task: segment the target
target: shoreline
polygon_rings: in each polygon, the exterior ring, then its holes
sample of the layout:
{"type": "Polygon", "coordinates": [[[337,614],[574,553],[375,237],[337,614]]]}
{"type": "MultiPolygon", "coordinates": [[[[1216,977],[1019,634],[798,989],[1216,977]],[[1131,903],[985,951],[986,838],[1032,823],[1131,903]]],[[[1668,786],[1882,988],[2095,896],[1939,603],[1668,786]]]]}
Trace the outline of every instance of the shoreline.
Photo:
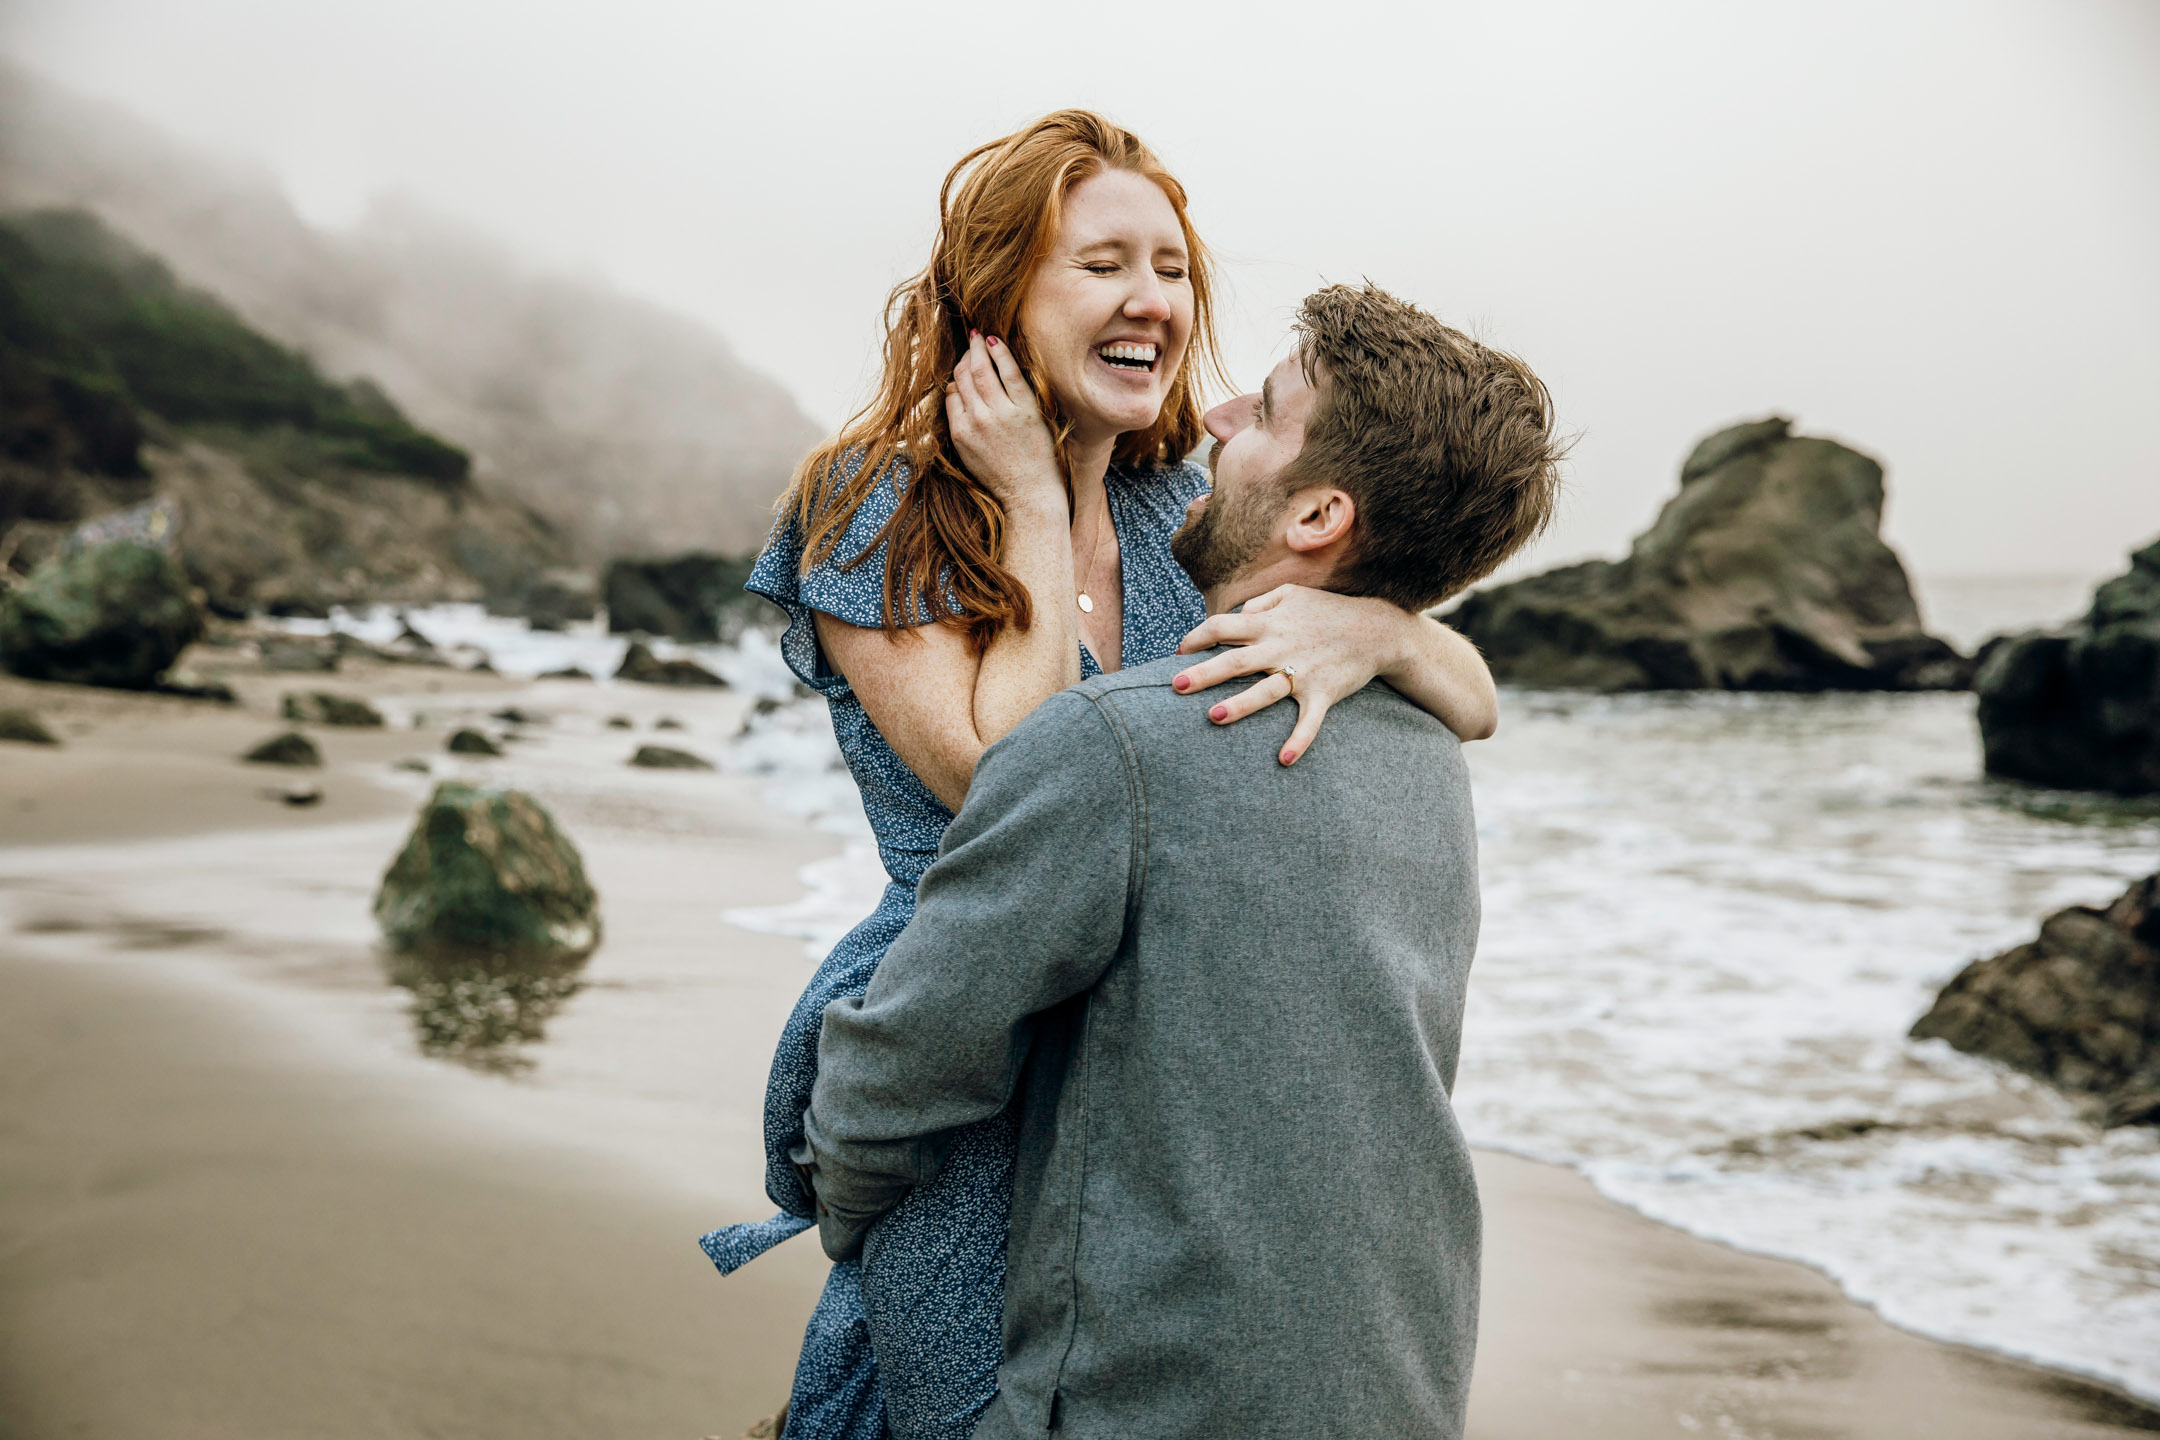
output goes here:
{"type": "MultiPolygon", "coordinates": [[[[825,1265],[813,1244],[797,1242],[727,1281],[712,1275],[693,1238],[718,1220],[761,1217],[754,1170],[735,1150],[754,1135],[761,1061],[805,970],[797,941],[739,930],[693,938],[724,969],[694,1021],[731,1039],[704,1092],[726,1113],[698,1140],[730,1158],[641,1170],[604,1134],[607,1118],[537,1089],[413,1054],[396,994],[342,953],[337,1011],[325,1010],[226,936],[193,941],[122,916],[76,934],[0,933],[0,1432],[241,1435],[735,1433],[775,1408],[825,1265]]],[[[1808,1265],[1747,1253],[1657,1222],[1604,1197],[1577,1171],[1480,1149],[1487,1218],[1486,1297],[1470,1433],[1485,1440],[1573,1433],[1647,1437],[1696,1433],[2100,1437],[2160,1432],[2160,1410],[2099,1381],[1895,1329],[1808,1265]]],[[[232,761],[241,743],[283,727],[263,714],[272,691],[319,687],[431,705],[430,677],[479,702],[684,713],[710,735],[729,729],[741,700],[391,671],[245,678],[242,709],[0,680],[0,705],[31,703],[70,740],[32,764],[0,764],[0,859],[61,848],[114,863],[143,842],[298,832],[387,830],[430,782],[391,776],[387,765],[442,733],[324,731],[323,804],[296,812],[258,797],[264,771],[232,761]]],[[[694,912],[649,918],[683,876],[662,877],[648,902],[633,887],[669,855],[584,819],[579,840],[606,878],[612,946],[651,948],[628,920],[671,925],[795,893],[795,871],[839,843],[756,805],[753,781],[714,776],[704,845],[681,858],[708,888],[694,912]]],[[[670,979],[598,974],[556,1025],[567,1033],[670,979]]],[[[64,902],[94,901],[113,883],[88,867],[64,902]]]]}

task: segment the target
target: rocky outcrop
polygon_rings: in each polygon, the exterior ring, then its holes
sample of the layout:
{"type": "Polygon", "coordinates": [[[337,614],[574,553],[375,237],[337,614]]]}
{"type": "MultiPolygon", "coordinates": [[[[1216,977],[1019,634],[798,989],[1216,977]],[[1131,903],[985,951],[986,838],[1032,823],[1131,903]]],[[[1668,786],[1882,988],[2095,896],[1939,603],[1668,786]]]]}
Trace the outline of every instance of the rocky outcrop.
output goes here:
{"type": "Polygon", "coordinates": [[[614,678],[641,683],[686,687],[726,688],[726,680],[688,659],[660,660],[643,642],[632,642],[614,678]]]}
{"type": "Polygon", "coordinates": [[[1719,689],[1785,691],[1958,689],[1969,683],[1970,665],[1953,647],[1924,631],[1904,568],[1879,533],[1885,495],[1879,463],[1833,440],[1792,435],[1789,420],[1779,417],[1729,428],[1700,442],[1681,470],[1681,489],[1623,560],[1587,562],[1471,594],[1446,618],[1483,649],[1497,679],[1522,685],[1603,690],[1719,689]]]}
{"type": "Polygon", "coordinates": [[[539,509],[588,562],[663,548],[754,548],[770,524],[772,501],[820,432],[778,383],[744,363],[716,333],[598,283],[537,275],[494,243],[392,201],[335,234],[307,226],[273,184],[196,153],[105,103],[81,99],[0,62],[0,205],[86,205],[165,256],[190,280],[219,294],[266,335],[311,355],[331,374],[373,374],[407,415],[472,452],[480,488],[539,509]]]}
{"type": "Polygon", "coordinates": [[[310,358],[268,340],[213,297],[182,284],[161,262],[83,212],[47,211],[0,216],[0,564],[24,571],[72,542],[82,525],[154,500],[187,519],[175,555],[214,611],[235,619],[253,611],[322,617],[331,605],[376,601],[469,600],[523,589],[567,557],[567,546],[539,517],[470,480],[465,452],[414,425],[367,380],[337,382],[320,373],[310,358]]]}
{"type": "Polygon", "coordinates": [[[603,599],[608,611],[610,632],[621,634],[641,633],[692,642],[731,641],[772,607],[743,589],[756,558],[695,553],[666,559],[616,560],[607,567],[603,581],[603,599]]]}
{"type": "Polygon", "coordinates": [[[22,584],[0,597],[0,665],[26,678],[129,689],[150,689],[204,628],[204,615],[179,567],[161,548],[133,540],[88,547],[47,560],[22,584]]]}
{"type": "Polygon", "coordinates": [[[288,693],[282,698],[281,715],[288,721],[340,727],[381,728],[386,723],[383,715],[364,700],[318,691],[288,693]]]}
{"type": "Polygon", "coordinates": [[[578,851],[537,801],[521,791],[448,782],[439,785],[422,811],[408,841],[384,877],[372,909],[387,942],[394,951],[461,957],[482,957],[508,964],[538,964],[583,958],[597,946],[602,935],[597,896],[587,878],[578,851]]]}
{"type": "Polygon", "coordinates": [[[2160,874],[2136,883],[2109,908],[2072,907],[2047,918],[2036,940],[1968,966],[1942,990],[1934,1006],[1911,1028],[1914,1039],[1941,1038],[1963,1051],[1993,1058],[2091,1100],[2104,1124],[2160,1124],[2160,874]]]}
{"type": "Polygon", "coordinates": [[[2087,616],[2064,630],[1997,637],[1983,646],[1974,683],[1987,773],[2057,788],[2103,790],[2128,795],[2160,793],[2160,539],[2133,554],[2130,571],[2099,586],[2087,616]]]}

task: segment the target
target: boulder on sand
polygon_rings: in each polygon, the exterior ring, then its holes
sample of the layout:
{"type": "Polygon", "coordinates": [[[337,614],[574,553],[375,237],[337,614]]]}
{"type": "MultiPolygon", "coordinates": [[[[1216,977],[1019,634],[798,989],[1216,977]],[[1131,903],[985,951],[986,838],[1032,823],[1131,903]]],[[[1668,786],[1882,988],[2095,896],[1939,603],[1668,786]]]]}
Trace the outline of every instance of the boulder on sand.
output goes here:
{"type": "Polygon", "coordinates": [[[1914,1039],[1941,1038],[1963,1051],[1990,1057],[2037,1076],[2074,1095],[2092,1098],[2104,1125],[2160,1124],[2160,873],[2137,882],[2106,910],[2077,906],[2048,917],[2036,940],[1968,966],[1942,990],[1935,1004],[1910,1030],[1914,1039]]]}
{"type": "Polygon", "coordinates": [[[1782,691],[1963,689],[1971,666],[1951,645],[1924,632],[1904,567],[1879,535],[1884,495],[1879,463],[1830,439],[1791,435],[1789,419],[1775,417],[1721,431],[1700,443],[1681,469],[1681,489],[1623,560],[1583,563],[1474,593],[1445,618],[1484,650],[1496,678],[1523,685],[1604,690],[1724,689],[1782,691]]]}
{"type": "Polygon", "coordinates": [[[2087,616],[2063,630],[1996,637],[1982,647],[1974,684],[1987,773],[2059,788],[2102,790],[2129,795],[2160,793],[2160,539],[2132,555],[2130,571],[2099,586],[2087,616]]]}
{"type": "Polygon", "coordinates": [[[305,735],[298,732],[286,732],[265,741],[246,753],[242,758],[247,763],[308,767],[320,767],[324,761],[317,746],[305,735]]]}
{"type": "Polygon", "coordinates": [[[26,678],[138,690],[149,689],[204,629],[204,613],[180,568],[162,548],[132,539],[88,546],[47,559],[21,586],[0,596],[0,665],[26,678]]]}
{"type": "Polygon", "coordinates": [[[292,692],[283,695],[281,710],[283,718],[296,723],[311,723],[340,727],[379,728],[385,725],[384,717],[366,701],[319,691],[306,693],[292,692]]]}
{"type": "Polygon", "coordinates": [[[396,951],[491,957],[505,963],[544,964],[582,957],[597,947],[602,934],[596,897],[577,850],[536,800],[521,791],[448,782],[439,785],[421,812],[411,836],[382,881],[372,910],[390,947],[396,951]]]}
{"type": "Polygon", "coordinates": [[[648,646],[641,642],[632,642],[614,678],[649,684],[681,686],[726,688],[725,680],[692,661],[680,659],[663,661],[656,657],[648,646]]]}

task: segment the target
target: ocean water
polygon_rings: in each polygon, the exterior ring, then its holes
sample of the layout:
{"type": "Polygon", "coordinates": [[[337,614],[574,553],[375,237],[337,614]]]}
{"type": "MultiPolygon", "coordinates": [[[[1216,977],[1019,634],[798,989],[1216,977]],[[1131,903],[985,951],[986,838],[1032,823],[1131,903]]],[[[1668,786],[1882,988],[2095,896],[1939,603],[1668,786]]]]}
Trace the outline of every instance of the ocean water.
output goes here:
{"type": "MultiPolygon", "coordinates": [[[[1455,1103],[1472,1142],[1576,1167],[1614,1200],[1701,1236],[1815,1265],[1895,1324],[2090,1375],[2160,1400],[2160,1130],[2101,1131],[2047,1086],[1905,1032],[1963,964],[2031,937],[2041,916],[2067,904],[2106,904],[2131,880],[2160,868],[2160,807],[2048,794],[1982,781],[1971,696],[1622,696],[1508,693],[1501,735],[1472,747],[1485,909],[1455,1103]]],[[[842,853],[805,868],[801,899],[729,912],[735,924],[800,938],[815,957],[872,907],[884,879],[820,701],[801,698],[769,639],[752,633],[739,646],[682,648],[772,702],[725,745],[724,768],[761,776],[766,801],[845,838],[842,853]]],[[[612,669],[623,644],[594,629],[546,636],[463,609],[414,616],[437,643],[475,644],[513,674],[579,664],[612,669]]],[[[1982,630],[2030,619],[2035,594],[2059,609],[2075,587],[2056,585],[2018,596],[1976,586],[1965,629],[1949,613],[1942,627],[1969,645],[1982,630]]],[[[395,622],[378,616],[339,622],[376,631],[395,622]]]]}
{"type": "Polygon", "coordinates": [[[2106,904],[2132,879],[2160,868],[2160,826],[2152,809],[2055,799],[1981,782],[1970,696],[1510,696],[1504,734],[1472,748],[1486,918],[1471,990],[1457,1106],[1472,1141],[1578,1167],[1608,1196],[1689,1231],[1818,1266],[1895,1324],[2097,1376],[2160,1398],[2160,1131],[2101,1132],[2047,1086],[1905,1032],[1963,964],[2032,937],[2040,917],[2070,903],[2106,904]]]}

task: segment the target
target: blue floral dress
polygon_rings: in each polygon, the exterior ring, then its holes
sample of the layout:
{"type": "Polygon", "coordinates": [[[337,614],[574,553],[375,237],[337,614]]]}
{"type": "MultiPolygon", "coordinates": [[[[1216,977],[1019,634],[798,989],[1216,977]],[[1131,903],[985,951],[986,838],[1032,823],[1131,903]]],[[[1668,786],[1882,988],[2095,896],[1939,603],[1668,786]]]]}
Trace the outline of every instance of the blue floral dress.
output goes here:
{"type": "MultiPolygon", "coordinates": [[[[915,1191],[876,1227],[861,1257],[835,1264],[809,1325],[794,1382],[786,1434],[792,1440],[964,1440],[995,1393],[1002,1343],[1003,1287],[1016,1138],[1009,1113],[960,1131],[940,1179],[915,1191]]],[[[713,1231],[700,1244],[724,1275],[810,1225],[811,1203],[789,1159],[812,1095],[823,1009],[833,1000],[862,994],[877,964],[914,912],[916,884],[931,864],[952,814],[890,748],[842,676],[827,666],[814,632],[814,611],[866,628],[883,625],[884,544],[871,545],[894,510],[906,472],[897,466],[864,502],[832,557],[803,571],[801,534],[788,515],[778,522],[746,585],[788,612],[782,651],[795,675],[826,698],[838,744],[857,782],[890,880],[876,909],[833,949],[811,980],[783,1030],[768,1083],[764,1115],[768,1194],[782,1211],[770,1220],[713,1231]]],[[[1105,485],[1120,550],[1123,593],[1122,665],[1128,668],[1164,657],[1204,618],[1204,603],[1168,548],[1189,503],[1209,489],[1204,471],[1189,463],[1161,470],[1112,466],[1105,485]]],[[[1082,646],[1083,675],[1099,674],[1100,666],[1082,646]]]]}

